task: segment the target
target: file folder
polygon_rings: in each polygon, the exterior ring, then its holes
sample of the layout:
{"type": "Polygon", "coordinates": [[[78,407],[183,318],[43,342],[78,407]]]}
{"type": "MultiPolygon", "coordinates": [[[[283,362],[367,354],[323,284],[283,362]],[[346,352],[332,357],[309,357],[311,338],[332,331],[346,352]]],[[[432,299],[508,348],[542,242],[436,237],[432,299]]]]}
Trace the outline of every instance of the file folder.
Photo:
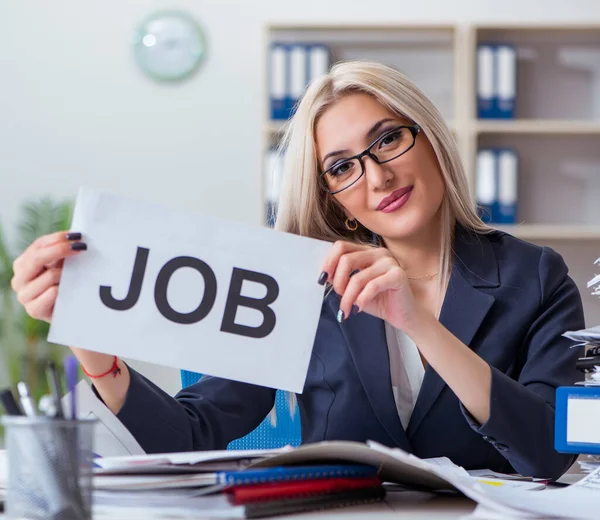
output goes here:
{"type": "Polygon", "coordinates": [[[516,151],[512,149],[498,149],[496,152],[496,158],[498,181],[497,211],[494,216],[494,221],[499,224],[512,224],[516,223],[517,217],[518,195],[518,157],[516,151]]]}
{"type": "Polygon", "coordinates": [[[288,117],[291,117],[295,111],[295,106],[301,97],[308,82],[308,61],[307,57],[308,53],[308,49],[306,45],[296,44],[288,47],[289,57],[289,64],[290,70],[289,75],[290,79],[288,92],[286,98],[286,108],[288,117]]]}
{"type": "Polygon", "coordinates": [[[495,98],[496,98],[495,117],[503,119],[509,119],[514,118],[516,94],[516,52],[514,46],[503,44],[497,46],[495,52],[496,79],[495,98]]]}
{"type": "Polygon", "coordinates": [[[310,82],[319,77],[328,73],[331,62],[329,49],[326,45],[320,44],[311,44],[309,48],[308,73],[307,74],[309,83],[310,82]]]}
{"type": "Polygon", "coordinates": [[[269,85],[270,95],[271,117],[274,120],[288,119],[288,112],[286,104],[286,96],[288,88],[287,68],[287,51],[285,45],[276,43],[271,46],[270,54],[269,73],[269,85]]]}
{"type": "Polygon", "coordinates": [[[555,447],[556,451],[564,453],[591,454],[600,454],[600,386],[582,386],[578,387],[559,387],[556,391],[555,418],[555,447]]]}
{"type": "Polygon", "coordinates": [[[277,213],[277,204],[279,197],[281,188],[281,184],[283,176],[283,157],[275,147],[267,151],[265,158],[265,187],[266,209],[266,222],[269,227],[274,227],[277,213]]]}
{"type": "Polygon", "coordinates": [[[493,46],[489,44],[482,44],[478,46],[477,55],[477,97],[478,117],[483,119],[494,117],[495,109],[495,50],[493,46]]]}
{"type": "Polygon", "coordinates": [[[477,155],[476,164],[476,196],[477,210],[480,217],[486,224],[495,221],[498,189],[497,186],[497,165],[496,155],[494,151],[490,149],[480,149],[477,155]]]}

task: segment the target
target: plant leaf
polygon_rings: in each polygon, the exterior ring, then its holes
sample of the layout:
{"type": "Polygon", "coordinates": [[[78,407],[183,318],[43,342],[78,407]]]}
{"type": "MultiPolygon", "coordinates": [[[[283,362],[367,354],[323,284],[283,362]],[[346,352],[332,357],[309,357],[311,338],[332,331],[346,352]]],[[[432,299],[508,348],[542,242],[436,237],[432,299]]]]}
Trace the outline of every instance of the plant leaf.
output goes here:
{"type": "Polygon", "coordinates": [[[69,228],[72,210],[69,202],[54,203],[49,197],[45,197],[36,201],[30,201],[25,203],[22,208],[22,217],[18,224],[19,234],[19,251],[23,251],[35,240],[41,236],[69,228]]]}
{"type": "Polygon", "coordinates": [[[10,282],[13,276],[13,267],[12,269],[13,260],[0,222],[0,291],[10,290],[10,282]]]}

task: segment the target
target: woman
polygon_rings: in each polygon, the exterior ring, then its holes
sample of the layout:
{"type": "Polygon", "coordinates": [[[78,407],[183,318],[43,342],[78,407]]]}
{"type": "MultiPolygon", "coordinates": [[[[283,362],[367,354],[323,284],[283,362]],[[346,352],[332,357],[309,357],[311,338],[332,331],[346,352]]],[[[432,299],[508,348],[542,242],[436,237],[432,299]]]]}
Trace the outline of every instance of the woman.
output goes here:
{"type": "MultiPolygon", "coordinates": [[[[439,112],[414,84],[398,72],[378,64],[353,62],[336,65],[328,75],[310,85],[286,133],[287,165],[277,224],[279,230],[335,242],[316,282],[333,289],[326,292],[304,392],[299,396],[303,442],[342,439],[361,441],[372,440],[426,457],[446,456],[465,468],[485,468],[540,477],[559,477],[574,460],[553,450],[554,388],[576,381],[575,352],[561,336],[565,330],[584,327],[581,298],[562,258],[550,249],[532,245],[485,226],[475,213],[454,141],[439,112]]],[[[273,407],[275,390],[207,376],[172,398],[115,357],[73,348],[85,371],[94,378],[95,391],[149,453],[221,448],[255,428],[273,407]]],[[[79,233],[50,235],[37,240],[15,263],[14,290],[31,316],[50,321],[63,259],[86,250],[79,233]]]]}

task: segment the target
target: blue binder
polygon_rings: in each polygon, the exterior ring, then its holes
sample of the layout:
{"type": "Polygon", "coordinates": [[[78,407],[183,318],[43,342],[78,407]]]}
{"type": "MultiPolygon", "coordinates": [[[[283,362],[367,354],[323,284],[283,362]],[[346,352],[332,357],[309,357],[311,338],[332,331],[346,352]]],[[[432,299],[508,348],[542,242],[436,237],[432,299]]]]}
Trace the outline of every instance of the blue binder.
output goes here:
{"type": "Polygon", "coordinates": [[[309,65],[308,46],[303,44],[295,44],[287,46],[289,73],[289,82],[286,97],[286,110],[289,118],[294,114],[296,105],[301,97],[306,86],[309,80],[309,65]]]}
{"type": "Polygon", "coordinates": [[[516,79],[517,75],[516,64],[516,51],[514,45],[504,44],[483,43],[478,46],[477,53],[477,106],[478,117],[482,119],[510,119],[515,117],[516,93],[516,79]]]}
{"type": "Polygon", "coordinates": [[[564,453],[589,454],[600,454],[600,429],[598,425],[600,421],[600,386],[577,386],[575,387],[559,387],[556,391],[555,420],[555,447],[556,451],[564,453]]]}
{"type": "Polygon", "coordinates": [[[497,191],[496,204],[494,208],[493,219],[495,223],[502,224],[515,224],[517,220],[518,198],[518,156],[516,150],[511,148],[500,148],[495,150],[496,160],[497,186],[497,191]]]}
{"type": "Polygon", "coordinates": [[[484,119],[495,117],[495,82],[495,47],[490,44],[479,44],[477,51],[477,110],[479,118],[484,119]]]}
{"type": "Polygon", "coordinates": [[[480,149],[477,154],[476,169],[476,180],[475,185],[477,210],[480,218],[486,223],[491,223],[495,221],[497,212],[498,198],[498,188],[497,157],[494,149],[480,149]]]}
{"type": "Polygon", "coordinates": [[[272,120],[284,120],[288,118],[289,112],[287,105],[287,94],[289,86],[288,69],[288,54],[286,46],[280,43],[273,43],[270,50],[269,69],[269,85],[271,116],[272,120]]]}
{"type": "Polygon", "coordinates": [[[307,51],[308,55],[307,62],[307,77],[309,83],[319,77],[328,73],[331,63],[331,53],[329,47],[321,43],[312,43],[307,46],[307,51]]]}
{"type": "Polygon", "coordinates": [[[502,119],[511,119],[514,117],[516,96],[516,52],[514,46],[506,44],[496,45],[495,52],[495,96],[494,117],[502,119]]]}

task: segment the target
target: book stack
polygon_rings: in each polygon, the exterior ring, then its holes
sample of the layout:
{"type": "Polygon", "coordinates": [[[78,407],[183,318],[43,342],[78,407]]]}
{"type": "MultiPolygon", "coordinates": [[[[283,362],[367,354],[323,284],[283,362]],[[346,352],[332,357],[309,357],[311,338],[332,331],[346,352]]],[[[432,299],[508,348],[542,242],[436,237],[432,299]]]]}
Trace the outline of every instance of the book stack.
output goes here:
{"type": "Polygon", "coordinates": [[[334,441],[273,450],[236,450],[97,458],[94,482],[94,510],[99,515],[127,508],[128,518],[184,515],[193,512],[208,517],[255,518],[381,502],[387,494],[382,482],[391,482],[420,489],[456,491],[453,478],[469,478],[468,472],[446,460],[433,464],[396,449],[392,449],[373,443],[365,444],[346,441],[334,441]]]}
{"type": "Polygon", "coordinates": [[[230,473],[224,476],[225,486],[224,492],[232,506],[243,506],[245,518],[253,518],[354,505],[383,500],[385,492],[375,467],[363,465],[318,465],[314,466],[280,467],[259,469],[230,473]]]}

